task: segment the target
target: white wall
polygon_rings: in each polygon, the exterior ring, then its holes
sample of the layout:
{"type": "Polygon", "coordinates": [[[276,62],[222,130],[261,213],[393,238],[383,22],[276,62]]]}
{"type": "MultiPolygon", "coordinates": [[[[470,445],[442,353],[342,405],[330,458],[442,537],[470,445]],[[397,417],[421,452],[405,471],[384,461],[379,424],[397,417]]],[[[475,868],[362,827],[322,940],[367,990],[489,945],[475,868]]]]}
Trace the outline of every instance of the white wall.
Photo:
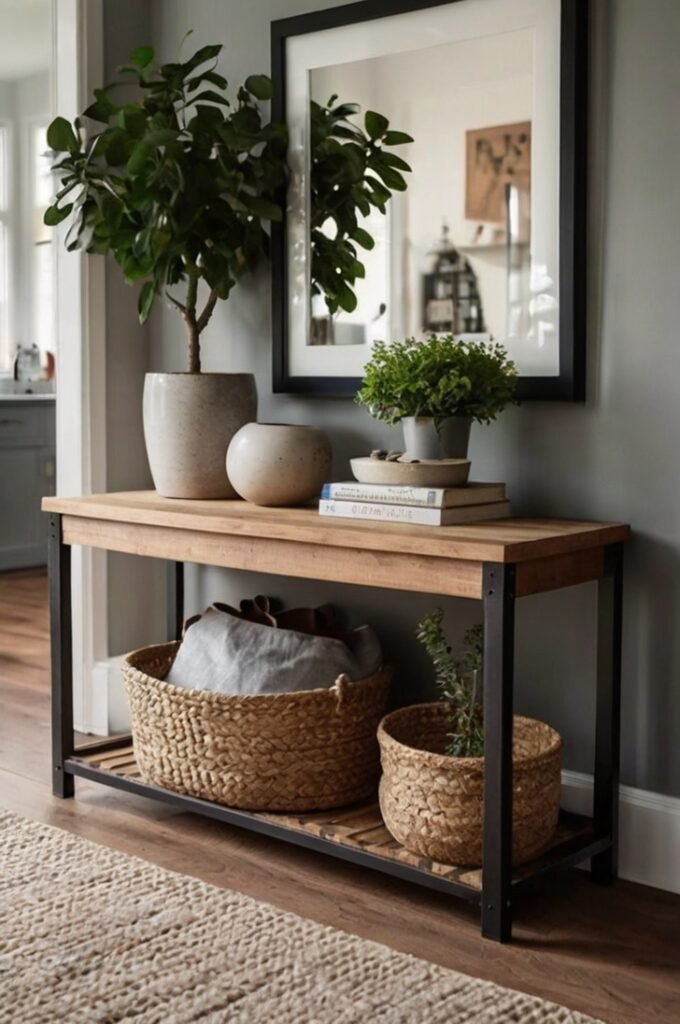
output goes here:
{"type": "MultiPolygon", "coordinates": [[[[680,93],[680,23],[677,0],[593,0],[594,26],[591,111],[588,399],[583,405],[528,403],[505,414],[494,426],[473,430],[472,453],[476,478],[507,479],[516,512],[629,520],[636,531],[627,554],[622,779],[629,785],[680,796],[680,530],[680,486],[677,450],[680,431],[678,316],[679,225],[677,98],[680,93]]],[[[565,768],[591,772],[594,668],[594,586],[520,601],[518,617],[517,709],[548,719],[565,737],[565,768]]],[[[307,400],[271,395],[271,330],[268,275],[266,271],[242,286],[212,319],[205,343],[205,369],[252,370],[257,374],[261,419],[319,423],[329,432],[335,447],[335,478],[348,476],[347,457],[377,445],[396,447],[398,436],[379,426],[349,401],[307,400]]],[[[152,40],[169,59],[186,28],[195,27],[192,46],[219,40],[225,45],[221,69],[233,83],[269,65],[269,20],[315,9],[319,0],[193,0],[151,0],[152,40]]],[[[192,610],[218,594],[227,598],[268,590],[295,600],[333,600],[377,624],[400,672],[400,687],[422,687],[425,669],[412,636],[417,617],[435,601],[356,588],[261,579],[209,570],[197,574],[192,592],[192,610]]],[[[162,310],[151,326],[154,368],[180,369],[183,357],[182,327],[173,312],[162,310]]],[[[457,632],[476,617],[476,606],[466,602],[446,603],[457,632]]]]}

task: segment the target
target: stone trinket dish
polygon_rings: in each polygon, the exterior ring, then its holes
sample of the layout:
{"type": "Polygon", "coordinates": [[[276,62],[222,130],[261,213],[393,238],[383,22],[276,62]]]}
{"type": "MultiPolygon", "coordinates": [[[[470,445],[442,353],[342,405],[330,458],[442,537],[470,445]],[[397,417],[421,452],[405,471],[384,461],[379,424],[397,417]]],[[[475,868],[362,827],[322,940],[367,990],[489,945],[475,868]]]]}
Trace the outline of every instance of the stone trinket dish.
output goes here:
{"type": "Polygon", "coordinates": [[[419,461],[395,461],[368,457],[350,459],[351,470],[356,480],[361,483],[389,485],[402,485],[432,487],[454,487],[464,485],[467,481],[471,465],[470,460],[464,459],[423,460],[419,461]]]}

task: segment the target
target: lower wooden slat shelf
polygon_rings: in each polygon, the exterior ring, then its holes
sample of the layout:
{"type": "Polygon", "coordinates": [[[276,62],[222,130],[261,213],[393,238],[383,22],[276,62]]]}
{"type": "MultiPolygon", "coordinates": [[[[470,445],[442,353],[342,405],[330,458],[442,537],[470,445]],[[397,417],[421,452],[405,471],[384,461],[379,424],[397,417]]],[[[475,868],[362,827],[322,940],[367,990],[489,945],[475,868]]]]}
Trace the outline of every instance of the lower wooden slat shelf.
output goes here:
{"type": "MultiPolygon", "coordinates": [[[[454,867],[412,854],[391,836],[384,824],[377,801],[373,800],[335,810],[302,814],[278,814],[244,811],[162,789],[144,782],[139,773],[132,745],[127,740],[113,749],[108,743],[99,751],[90,748],[67,760],[65,767],[68,773],[175,805],[190,811],[368,866],[475,902],[479,902],[482,886],[482,868],[454,867]]],[[[553,842],[540,858],[515,868],[513,872],[513,885],[518,886],[555,867],[577,864],[608,847],[611,839],[594,837],[591,818],[562,813],[553,842]]]]}

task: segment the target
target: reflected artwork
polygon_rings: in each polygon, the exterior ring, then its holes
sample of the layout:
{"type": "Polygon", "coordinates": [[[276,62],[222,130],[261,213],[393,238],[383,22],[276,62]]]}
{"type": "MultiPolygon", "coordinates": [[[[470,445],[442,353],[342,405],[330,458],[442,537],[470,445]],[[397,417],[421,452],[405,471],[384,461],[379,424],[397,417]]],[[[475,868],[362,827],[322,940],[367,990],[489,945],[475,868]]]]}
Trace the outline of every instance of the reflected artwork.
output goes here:
{"type": "Polygon", "coordinates": [[[442,333],[504,341],[531,326],[529,312],[531,218],[532,32],[528,30],[432,47],[427,52],[409,51],[311,69],[309,76],[309,209],[310,289],[306,345],[347,347],[359,353],[346,359],[360,373],[375,341],[442,333]],[[503,109],[509,120],[482,127],[492,111],[503,109]]]}

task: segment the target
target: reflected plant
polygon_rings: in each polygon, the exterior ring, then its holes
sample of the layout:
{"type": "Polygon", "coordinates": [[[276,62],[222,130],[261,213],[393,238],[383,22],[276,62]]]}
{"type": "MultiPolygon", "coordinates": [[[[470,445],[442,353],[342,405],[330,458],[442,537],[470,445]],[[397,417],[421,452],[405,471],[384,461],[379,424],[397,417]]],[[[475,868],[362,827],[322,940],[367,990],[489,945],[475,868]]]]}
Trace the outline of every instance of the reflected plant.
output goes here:
{"type": "Polygon", "coordinates": [[[358,255],[358,247],[370,251],[374,246],[373,236],[359,224],[359,215],[367,217],[374,207],[384,214],[394,191],[406,191],[407,185],[404,175],[412,169],[403,159],[385,149],[414,141],[407,133],[390,129],[388,119],[375,111],[366,110],[362,127],[351,119],[361,111],[359,105],[352,103],[337,103],[338,95],[332,95],[325,106],[312,101],[310,112],[311,162],[310,183],[310,207],[311,281],[312,295],[323,295],[330,315],[340,310],[351,312],[356,308],[357,298],[353,289],[357,280],[365,278],[365,267],[358,255]],[[331,221],[334,233],[331,237],[324,229],[331,221]]]}
{"type": "Polygon", "coordinates": [[[448,704],[451,731],[447,733],[446,754],[457,757],[481,757],[484,753],[483,707],[481,701],[483,654],[483,627],[477,624],[466,632],[464,638],[464,649],[462,661],[455,658],[444,634],[442,609],[436,609],[422,620],[417,628],[416,635],[431,659],[435,670],[435,683],[440,693],[440,698],[448,704]]]}

